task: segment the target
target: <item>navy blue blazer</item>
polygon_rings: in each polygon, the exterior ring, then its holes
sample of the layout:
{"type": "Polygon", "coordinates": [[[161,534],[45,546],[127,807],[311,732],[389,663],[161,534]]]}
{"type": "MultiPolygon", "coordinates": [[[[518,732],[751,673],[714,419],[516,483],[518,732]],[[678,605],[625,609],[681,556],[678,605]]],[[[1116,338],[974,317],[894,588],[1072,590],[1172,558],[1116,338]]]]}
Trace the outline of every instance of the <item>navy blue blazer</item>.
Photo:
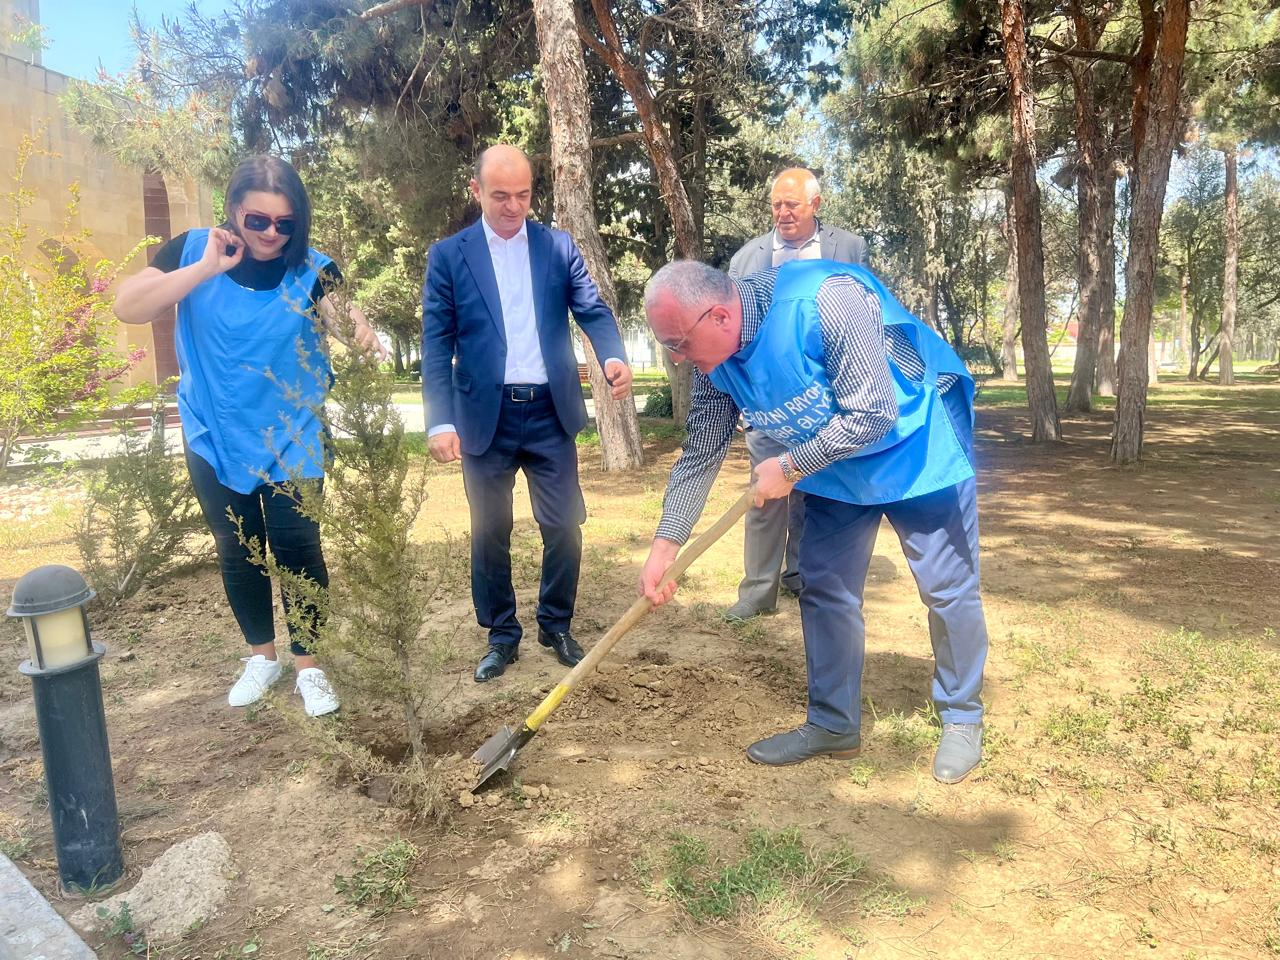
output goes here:
{"type": "MultiPolygon", "coordinates": [[[[500,412],[507,346],[497,282],[481,220],[432,246],[429,252],[423,296],[422,385],[428,431],[439,424],[454,423],[463,451],[469,455],[483,454],[492,442],[500,412]]],[[[615,317],[601,297],[570,234],[527,220],[534,308],[540,345],[556,413],[570,437],[581,431],[588,421],[568,321],[570,310],[602,362],[609,358],[626,359],[615,317]]]]}

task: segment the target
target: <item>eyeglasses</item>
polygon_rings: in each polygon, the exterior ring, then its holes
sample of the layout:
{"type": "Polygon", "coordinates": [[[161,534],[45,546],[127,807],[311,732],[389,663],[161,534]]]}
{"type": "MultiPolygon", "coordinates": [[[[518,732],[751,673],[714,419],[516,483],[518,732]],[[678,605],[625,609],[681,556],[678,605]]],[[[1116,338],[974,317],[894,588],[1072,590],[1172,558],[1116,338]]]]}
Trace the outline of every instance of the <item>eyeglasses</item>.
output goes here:
{"type": "Polygon", "coordinates": [[[720,305],[716,304],[709,308],[700,315],[693,325],[688,328],[680,339],[674,343],[670,343],[662,340],[658,340],[659,345],[671,353],[676,354],[682,354],[684,348],[693,332],[702,321],[713,311],[717,309],[720,305]]]}
{"type": "Polygon", "coordinates": [[[270,227],[274,225],[276,232],[281,236],[292,236],[296,228],[296,221],[291,217],[272,218],[262,214],[252,213],[243,213],[243,224],[246,229],[255,232],[264,232],[270,227]]]}

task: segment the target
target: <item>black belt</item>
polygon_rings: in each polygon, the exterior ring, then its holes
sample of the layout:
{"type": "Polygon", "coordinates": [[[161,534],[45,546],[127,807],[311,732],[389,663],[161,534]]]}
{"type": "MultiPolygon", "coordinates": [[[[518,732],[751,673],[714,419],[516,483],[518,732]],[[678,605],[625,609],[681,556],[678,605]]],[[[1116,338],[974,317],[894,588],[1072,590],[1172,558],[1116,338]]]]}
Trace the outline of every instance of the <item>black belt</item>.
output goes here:
{"type": "Polygon", "coordinates": [[[503,384],[504,399],[509,399],[514,402],[529,402],[549,396],[549,384],[503,384]]]}

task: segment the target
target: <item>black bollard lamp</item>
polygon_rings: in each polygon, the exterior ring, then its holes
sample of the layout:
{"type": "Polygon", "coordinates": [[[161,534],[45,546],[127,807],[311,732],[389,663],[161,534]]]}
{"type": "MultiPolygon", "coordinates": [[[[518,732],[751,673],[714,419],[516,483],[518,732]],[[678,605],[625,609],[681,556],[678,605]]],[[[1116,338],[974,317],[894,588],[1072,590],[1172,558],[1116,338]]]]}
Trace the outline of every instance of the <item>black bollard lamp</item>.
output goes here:
{"type": "Polygon", "coordinates": [[[61,885],[68,894],[92,894],[109,888],[123,876],[123,859],[99,668],[105,647],[92,641],[84,606],[96,595],[76,570],[62,565],[47,565],[27,573],[15,586],[8,616],[23,619],[30,657],[18,669],[31,679],[61,885]]]}

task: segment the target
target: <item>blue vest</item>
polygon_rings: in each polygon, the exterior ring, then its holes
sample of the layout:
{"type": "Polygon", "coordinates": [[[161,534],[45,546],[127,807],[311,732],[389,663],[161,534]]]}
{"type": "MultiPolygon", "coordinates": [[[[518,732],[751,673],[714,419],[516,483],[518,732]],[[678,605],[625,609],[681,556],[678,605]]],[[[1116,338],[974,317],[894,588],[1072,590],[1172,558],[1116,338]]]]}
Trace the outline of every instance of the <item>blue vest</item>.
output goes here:
{"type": "Polygon", "coordinates": [[[922,380],[912,380],[886,352],[898,407],[897,421],[882,439],[798,482],[798,490],[845,502],[868,505],[897,502],[941,490],[974,476],[973,468],[943,406],[937,387],[939,374],[953,374],[959,380],[951,389],[963,389],[972,418],[973,380],[960,359],[939,335],[907,311],[866,268],[823,260],[790,261],[779,269],[771,306],[754,340],[709,373],[711,383],[734,400],[748,423],[791,449],[814,436],[832,418],[835,403],[825,360],[816,295],[823,282],[836,275],[849,275],[878,297],[885,327],[897,327],[916,351],[925,369],[922,380]]]}
{"type": "MultiPolygon", "coordinates": [[[[311,293],[320,269],[331,260],[311,249],[306,263],[286,271],[278,288],[259,292],[240,286],[225,273],[199,284],[179,303],[175,338],[180,374],[177,401],[188,448],[212,466],[221,484],[241,493],[250,494],[265,481],[282,482],[296,476],[316,478],[324,476],[324,430],[316,412],[326,395],[332,371],[311,308],[311,293]]],[[[199,261],[207,244],[208,229],[190,230],[181,258],[182,267],[199,261]]]]}

